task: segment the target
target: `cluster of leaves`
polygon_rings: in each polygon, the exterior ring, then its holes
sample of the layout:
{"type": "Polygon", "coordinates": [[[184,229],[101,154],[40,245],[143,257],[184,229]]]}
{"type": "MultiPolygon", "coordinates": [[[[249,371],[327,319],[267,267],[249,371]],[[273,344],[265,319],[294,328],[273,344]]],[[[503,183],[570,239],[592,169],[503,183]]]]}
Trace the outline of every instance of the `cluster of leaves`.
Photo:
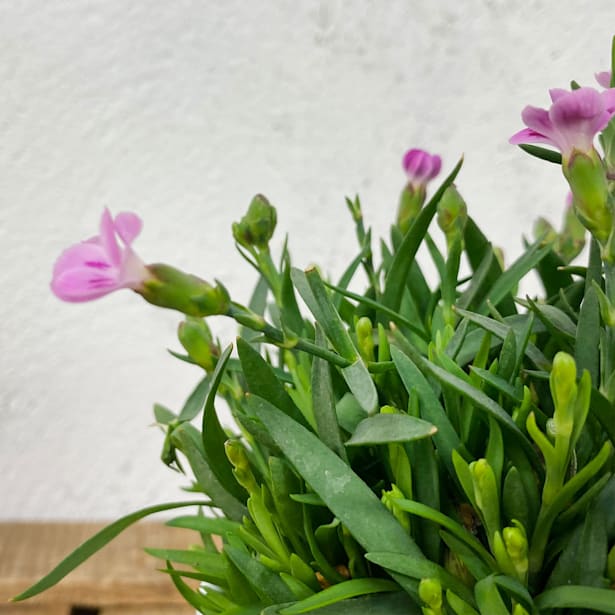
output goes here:
{"type": "Polygon", "coordinates": [[[203,614],[383,613],[518,615],[562,609],[615,613],[615,550],[615,461],[614,354],[610,326],[601,320],[599,296],[605,282],[598,248],[592,244],[588,267],[568,267],[551,243],[539,240],[504,270],[493,247],[470,217],[448,240],[446,255],[439,250],[429,232],[440,202],[460,170],[460,162],[417,216],[405,236],[393,226],[390,243],[381,242],[382,262],[375,267],[369,230],[365,230],[359,200],[347,201],[355,222],[360,250],[336,285],[323,280],[317,269],[294,270],[286,247],[276,268],[265,244],[245,256],[260,274],[249,308],[234,304],[232,315],[243,325],[235,357],[212,344],[201,321],[187,320],[193,339],[183,360],[202,365],[206,373],[178,414],[156,405],[156,419],[166,432],[162,460],[182,473],[187,462],[194,478],[190,491],[205,495],[198,500],[154,507],[123,518],[92,538],[19,599],[27,598],[51,586],[128,525],[155,511],[198,505],[199,513],[173,519],[168,524],[199,531],[203,543],[186,550],[151,549],[186,600],[203,614]],[[535,270],[545,288],[545,299],[515,299],[518,282],[535,270]],[[425,244],[439,274],[438,286],[430,287],[415,256],[425,244]],[[238,426],[238,434],[229,434],[220,424],[215,404],[223,397],[238,426]],[[361,268],[369,283],[362,295],[348,289],[361,268]],[[459,280],[464,258],[473,274],[459,280]],[[299,310],[299,296],[311,313],[299,310]]]}

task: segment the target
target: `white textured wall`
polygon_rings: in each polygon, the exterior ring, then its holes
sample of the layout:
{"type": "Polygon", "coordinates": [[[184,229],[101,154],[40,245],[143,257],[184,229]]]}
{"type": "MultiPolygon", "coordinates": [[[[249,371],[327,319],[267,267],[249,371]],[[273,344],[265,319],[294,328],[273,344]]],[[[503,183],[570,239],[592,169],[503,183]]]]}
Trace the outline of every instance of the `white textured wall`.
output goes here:
{"type": "MultiPolygon", "coordinates": [[[[463,151],[467,161],[458,183],[474,215],[511,259],[520,252],[520,239],[539,210],[558,220],[566,187],[556,167],[530,159],[507,143],[508,135],[520,128],[519,111],[525,103],[546,104],[546,87],[565,86],[571,77],[591,84],[593,71],[608,68],[610,37],[615,28],[615,5],[612,0],[573,1],[288,1],[0,0],[0,289],[1,350],[0,355],[0,516],[6,518],[110,518],[150,503],[178,498],[182,479],[157,461],[162,437],[151,425],[154,400],[177,408],[200,374],[166,355],[164,347],[175,347],[176,314],[153,309],[127,291],[90,304],[68,305],[55,300],[47,290],[52,262],[65,245],[95,232],[102,207],[137,210],[146,225],[136,247],[146,261],[165,261],[208,278],[220,277],[238,300],[246,299],[253,274],[234,251],[229,229],[257,191],[268,195],[279,211],[278,246],[283,233],[289,231],[297,265],[317,259],[326,270],[337,274],[356,247],[342,197],[360,192],[368,221],[381,233],[389,227],[403,180],[399,159],[406,148],[419,145],[442,153],[448,170],[463,151]]],[[[226,341],[233,339],[233,326],[218,326],[226,341]]]]}

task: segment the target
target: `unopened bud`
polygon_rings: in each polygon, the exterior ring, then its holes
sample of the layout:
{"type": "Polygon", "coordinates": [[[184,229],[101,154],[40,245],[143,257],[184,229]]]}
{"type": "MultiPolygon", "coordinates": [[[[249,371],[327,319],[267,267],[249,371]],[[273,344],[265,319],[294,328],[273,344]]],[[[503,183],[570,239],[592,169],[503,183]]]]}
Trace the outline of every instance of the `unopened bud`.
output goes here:
{"type": "Polygon", "coordinates": [[[418,590],[419,596],[422,602],[432,609],[434,613],[441,613],[442,611],[443,600],[442,593],[442,587],[440,581],[435,578],[425,578],[420,581],[418,590]]]}
{"type": "Polygon", "coordinates": [[[474,489],[474,493],[477,506],[481,512],[485,523],[488,536],[492,535],[495,531],[499,530],[499,498],[497,490],[495,475],[488,461],[483,458],[471,463],[469,466],[471,472],[474,489]]]}
{"type": "Polygon", "coordinates": [[[234,468],[233,473],[238,483],[248,491],[248,493],[253,494],[260,491],[259,487],[252,472],[249,461],[244,447],[238,440],[227,440],[224,444],[226,456],[234,468]]]}
{"type": "Polygon", "coordinates": [[[437,213],[437,222],[446,237],[449,248],[456,238],[462,238],[467,219],[467,206],[464,200],[454,185],[450,185],[445,191],[438,204],[437,213]]]}
{"type": "Polygon", "coordinates": [[[214,344],[210,329],[203,319],[189,316],[182,322],[178,325],[178,339],[192,360],[203,368],[207,372],[213,371],[217,357],[219,356],[219,348],[214,344]]]}
{"type": "Polygon", "coordinates": [[[502,533],[505,546],[511,560],[520,579],[524,582],[527,574],[529,565],[528,558],[528,544],[524,529],[521,524],[516,523],[514,527],[508,527],[504,528],[502,533]]]}
{"type": "Polygon", "coordinates": [[[570,435],[572,428],[572,404],[576,398],[577,393],[576,374],[577,374],[575,361],[571,355],[560,351],[554,356],[553,365],[550,377],[550,387],[555,407],[555,411],[553,416],[555,435],[570,435]]]}
{"type": "Polygon", "coordinates": [[[403,190],[401,194],[400,199],[397,216],[397,224],[401,232],[405,235],[420,212],[425,200],[426,193],[424,185],[416,187],[409,183],[403,190]]]}
{"type": "Polygon", "coordinates": [[[608,203],[608,188],[605,169],[597,151],[593,150],[589,153],[575,151],[569,160],[564,161],[563,172],[570,185],[573,196],[573,202],[577,215],[581,221],[600,243],[605,244],[611,232],[613,224],[612,215],[608,203]]]}
{"type": "Polygon", "coordinates": [[[181,271],[165,264],[152,264],[147,267],[152,276],[143,283],[142,287],[136,290],[147,301],[158,306],[177,310],[187,315],[202,317],[206,316],[226,314],[230,306],[230,299],[226,290],[219,282],[214,286],[196,276],[181,271]]]}
{"type": "Polygon", "coordinates": [[[264,196],[259,194],[253,198],[247,212],[239,222],[233,223],[232,230],[234,239],[241,245],[248,248],[255,247],[262,249],[266,249],[276,227],[277,219],[277,214],[275,209],[264,196]]]}
{"type": "Polygon", "coordinates": [[[404,499],[405,497],[401,490],[393,483],[390,490],[383,490],[381,500],[385,507],[390,511],[400,524],[406,531],[410,532],[411,527],[409,514],[398,507],[396,500],[404,499]]]}
{"type": "Polygon", "coordinates": [[[362,357],[366,361],[374,361],[374,349],[373,328],[371,320],[367,317],[361,317],[357,322],[355,328],[358,347],[362,357]]]}

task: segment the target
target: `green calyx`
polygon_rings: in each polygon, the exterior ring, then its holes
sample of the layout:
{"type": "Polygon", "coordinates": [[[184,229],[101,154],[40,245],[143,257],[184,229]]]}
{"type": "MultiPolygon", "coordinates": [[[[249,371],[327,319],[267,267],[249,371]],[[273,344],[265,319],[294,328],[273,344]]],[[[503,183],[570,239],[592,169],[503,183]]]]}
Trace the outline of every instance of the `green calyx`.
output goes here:
{"type": "Polygon", "coordinates": [[[275,230],[277,222],[277,215],[276,210],[263,195],[258,194],[253,198],[246,214],[242,217],[240,221],[233,223],[232,228],[233,236],[236,242],[247,248],[252,248],[267,249],[270,240],[275,230]]]}

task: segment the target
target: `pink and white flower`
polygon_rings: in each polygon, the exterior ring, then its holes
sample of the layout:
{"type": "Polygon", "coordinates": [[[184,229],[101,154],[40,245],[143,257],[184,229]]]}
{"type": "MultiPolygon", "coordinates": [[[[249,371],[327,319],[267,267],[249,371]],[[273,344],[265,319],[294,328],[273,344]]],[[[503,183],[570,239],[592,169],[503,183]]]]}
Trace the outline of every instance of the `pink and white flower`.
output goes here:
{"type": "Polygon", "coordinates": [[[152,277],[145,265],[132,249],[132,243],[141,231],[142,222],[136,214],[124,211],[113,218],[106,208],[101,217],[99,235],[70,247],[63,252],[54,265],[51,288],[56,297],[69,302],[82,302],[97,299],[116,290],[124,288],[139,289],[145,281],[152,277]]]}
{"type": "Polygon", "coordinates": [[[403,157],[402,165],[407,175],[410,185],[416,190],[425,187],[427,183],[438,175],[441,169],[441,157],[437,155],[431,155],[427,152],[421,149],[410,149],[403,157]]]}
{"type": "Polygon", "coordinates": [[[589,153],[593,151],[593,144],[595,136],[604,129],[615,112],[615,89],[610,89],[600,92],[590,87],[584,87],[571,91],[556,89],[550,90],[552,104],[548,110],[526,105],[522,112],[522,118],[527,127],[509,138],[511,144],[541,143],[553,146],[561,150],[564,160],[568,160],[574,151],[589,153]]]}

